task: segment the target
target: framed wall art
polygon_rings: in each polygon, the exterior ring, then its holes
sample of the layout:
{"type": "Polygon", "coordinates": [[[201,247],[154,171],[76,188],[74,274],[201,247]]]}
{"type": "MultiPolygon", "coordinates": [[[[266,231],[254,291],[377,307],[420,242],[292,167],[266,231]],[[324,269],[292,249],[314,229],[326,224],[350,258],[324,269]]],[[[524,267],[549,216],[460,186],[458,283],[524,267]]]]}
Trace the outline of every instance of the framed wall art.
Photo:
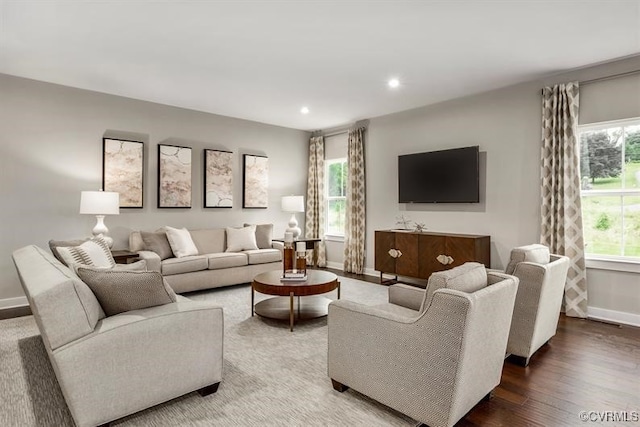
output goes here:
{"type": "Polygon", "coordinates": [[[204,208],[231,208],[233,205],[233,175],[232,166],[233,152],[218,150],[204,149],[204,208]]]}
{"type": "Polygon", "coordinates": [[[103,163],[102,186],[104,191],[119,192],[120,204],[120,208],[143,208],[144,143],[139,141],[124,140],[109,138],[103,138],[103,163]]]}
{"type": "Polygon", "coordinates": [[[192,148],[186,147],[158,144],[158,208],[191,208],[192,185],[191,183],[192,165],[192,148]]]}
{"type": "Polygon", "coordinates": [[[245,154],[243,157],[243,208],[268,208],[268,174],[269,170],[268,163],[268,158],[265,156],[261,156],[245,154]]]}

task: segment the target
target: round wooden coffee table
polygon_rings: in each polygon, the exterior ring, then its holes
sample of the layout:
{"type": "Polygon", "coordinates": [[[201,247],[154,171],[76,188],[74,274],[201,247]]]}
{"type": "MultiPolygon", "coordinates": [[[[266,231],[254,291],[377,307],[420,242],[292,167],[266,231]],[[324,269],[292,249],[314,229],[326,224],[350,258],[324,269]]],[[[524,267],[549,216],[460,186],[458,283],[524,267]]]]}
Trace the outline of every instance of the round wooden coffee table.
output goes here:
{"type": "Polygon", "coordinates": [[[251,315],[257,314],[263,317],[282,320],[289,320],[290,330],[293,331],[294,319],[302,320],[326,316],[328,312],[328,306],[331,300],[320,295],[337,289],[337,298],[340,299],[340,283],[337,276],[333,273],[320,270],[307,270],[307,280],[298,282],[281,282],[282,270],[276,270],[259,274],[255,276],[252,283],[251,302],[252,311],[251,315]],[[269,298],[254,305],[255,292],[278,296],[275,298],[269,298]],[[297,297],[297,309],[294,309],[294,297],[297,297]]]}

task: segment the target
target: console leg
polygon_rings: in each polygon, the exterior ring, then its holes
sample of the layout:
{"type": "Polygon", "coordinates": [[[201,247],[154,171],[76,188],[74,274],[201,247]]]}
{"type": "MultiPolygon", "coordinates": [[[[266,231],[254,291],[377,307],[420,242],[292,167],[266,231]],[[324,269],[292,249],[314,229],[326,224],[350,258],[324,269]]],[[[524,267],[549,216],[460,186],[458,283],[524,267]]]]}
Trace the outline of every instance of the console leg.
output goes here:
{"type": "Polygon", "coordinates": [[[331,379],[333,388],[337,391],[342,393],[342,392],[346,391],[349,387],[333,379],[331,379]]]}
{"type": "Polygon", "coordinates": [[[198,393],[203,397],[205,397],[211,394],[216,393],[220,384],[220,382],[207,386],[202,388],[198,390],[198,393]]]}

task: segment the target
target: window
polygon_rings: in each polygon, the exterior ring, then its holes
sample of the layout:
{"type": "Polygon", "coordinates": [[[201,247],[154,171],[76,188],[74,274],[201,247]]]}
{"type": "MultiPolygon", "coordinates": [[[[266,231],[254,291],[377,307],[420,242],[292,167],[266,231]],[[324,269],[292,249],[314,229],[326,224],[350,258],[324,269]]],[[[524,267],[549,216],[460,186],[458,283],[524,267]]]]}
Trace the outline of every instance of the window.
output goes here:
{"type": "Polygon", "coordinates": [[[595,125],[579,126],[581,188],[585,250],[588,257],[627,259],[637,261],[640,257],[640,119],[602,123],[595,125]]]}
{"type": "Polygon", "coordinates": [[[347,176],[348,170],[346,158],[327,160],[325,163],[325,171],[326,183],[325,187],[326,195],[326,221],[325,234],[332,236],[344,236],[345,230],[346,187],[347,185],[347,176]]]}

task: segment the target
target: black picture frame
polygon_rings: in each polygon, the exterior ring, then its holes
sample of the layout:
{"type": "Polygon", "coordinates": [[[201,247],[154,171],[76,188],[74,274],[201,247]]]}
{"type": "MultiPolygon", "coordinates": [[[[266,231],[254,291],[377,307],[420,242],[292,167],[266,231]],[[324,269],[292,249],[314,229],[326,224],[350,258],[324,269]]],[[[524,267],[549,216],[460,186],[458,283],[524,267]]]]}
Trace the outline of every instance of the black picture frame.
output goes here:
{"type": "Polygon", "coordinates": [[[268,156],[245,154],[243,156],[243,208],[250,209],[264,209],[268,208],[268,156]]]}
{"type": "Polygon", "coordinates": [[[206,208],[233,208],[233,152],[224,150],[204,149],[204,167],[203,198],[203,206],[206,208]]]}
{"type": "Polygon", "coordinates": [[[107,191],[119,192],[120,208],[142,209],[144,205],[144,142],[140,141],[103,137],[102,176],[102,190],[107,191]]]}
{"type": "Polygon", "coordinates": [[[192,200],[192,147],[162,144],[158,144],[158,167],[157,208],[191,208],[192,200]]]}

